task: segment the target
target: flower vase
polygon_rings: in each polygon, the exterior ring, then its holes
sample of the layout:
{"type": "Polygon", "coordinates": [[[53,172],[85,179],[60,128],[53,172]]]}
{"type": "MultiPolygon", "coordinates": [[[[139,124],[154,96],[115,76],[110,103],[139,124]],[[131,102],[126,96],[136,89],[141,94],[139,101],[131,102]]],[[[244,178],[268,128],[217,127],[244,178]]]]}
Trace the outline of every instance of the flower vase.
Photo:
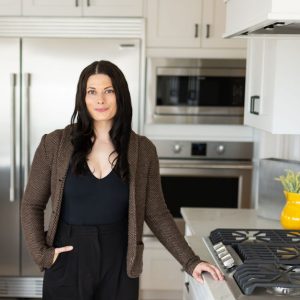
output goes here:
{"type": "Polygon", "coordinates": [[[286,203],[281,213],[280,221],[283,228],[288,229],[292,229],[297,230],[295,229],[300,229],[300,195],[299,193],[295,193],[289,192],[284,191],[285,196],[286,200],[286,203]]]}

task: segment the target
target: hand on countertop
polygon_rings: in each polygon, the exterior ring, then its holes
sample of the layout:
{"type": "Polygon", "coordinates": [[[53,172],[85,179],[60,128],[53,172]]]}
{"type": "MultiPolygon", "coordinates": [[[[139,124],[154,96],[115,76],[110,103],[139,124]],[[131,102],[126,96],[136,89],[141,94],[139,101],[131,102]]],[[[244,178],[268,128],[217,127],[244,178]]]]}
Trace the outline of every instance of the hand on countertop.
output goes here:
{"type": "Polygon", "coordinates": [[[194,279],[201,283],[205,283],[204,282],[202,275],[202,272],[205,271],[210,273],[215,280],[224,280],[224,276],[219,269],[215,266],[207,262],[204,262],[204,261],[200,263],[194,268],[192,275],[194,279]]]}

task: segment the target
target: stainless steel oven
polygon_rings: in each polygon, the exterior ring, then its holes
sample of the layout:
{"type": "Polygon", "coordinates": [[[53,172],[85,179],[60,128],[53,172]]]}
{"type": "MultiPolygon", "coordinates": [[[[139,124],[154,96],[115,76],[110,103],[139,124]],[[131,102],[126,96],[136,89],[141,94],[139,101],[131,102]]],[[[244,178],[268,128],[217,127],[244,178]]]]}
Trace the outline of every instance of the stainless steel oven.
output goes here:
{"type": "MultiPolygon", "coordinates": [[[[181,206],[188,207],[232,208],[251,208],[252,159],[253,143],[249,142],[222,142],[218,141],[202,142],[182,141],[160,140],[152,140],[156,146],[159,158],[162,189],[166,203],[176,222],[181,232],[184,233],[184,222],[180,213],[181,206]]],[[[144,231],[144,235],[152,235],[151,231],[146,225],[144,231]]]]}
{"type": "Polygon", "coordinates": [[[148,124],[153,123],[165,123],[218,124],[243,124],[243,118],[245,87],[245,60],[231,59],[174,59],[148,58],[147,63],[146,100],[146,121],[148,124]]]}

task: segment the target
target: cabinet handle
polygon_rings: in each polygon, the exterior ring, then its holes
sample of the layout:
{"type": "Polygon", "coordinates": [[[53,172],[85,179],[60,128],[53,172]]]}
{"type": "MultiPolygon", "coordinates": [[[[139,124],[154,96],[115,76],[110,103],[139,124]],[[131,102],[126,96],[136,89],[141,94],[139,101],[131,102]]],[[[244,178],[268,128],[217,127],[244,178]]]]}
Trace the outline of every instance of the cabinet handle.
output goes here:
{"type": "Polygon", "coordinates": [[[75,7],[78,7],[78,0],[75,0],[75,7]]]}
{"type": "Polygon", "coordinates": [[[210,24],[206,24],[206,38],[209,38],[210,36],[210,24]]]}
{"type": "Polygon", "coordinates": [[[250,101],[250,113],[252,114],[259,115],[259,111],[255,110],[256,109],[255,105],[256,103],[260,98],[259,96],[255,95],[256,96],[251,96],[250,101]]]}
{"type": "Polygon", "coordinates": [[[199,25],[197,24],[195,24],[195,38],[198,38],[198,29],[199,25]]]}
{"type": "Polygon", "coordinates": [[[120,48],[134,48],[135,46],[135,44],[128,44],[130,43],[127,44],[123,43],[125,44],[120,44],[120,48]]]}
{"type": "Polygon", "coordinates": [[[90,2],[91,1],[87,0],[87,6],[90,6],[90,2]]]}
{"type": "Polygon", "coordinates": [[[16,134],[16,108],[15,110],[16,102],[16,76],[15,72],[10,74],[11,92],[11,140],[10,151],[11,149],[10,158],[10,202],[14,202],[15,200],[15,192],[16,186],[15,188],[16,180],[16,152],[15,148],[16,134]]]}

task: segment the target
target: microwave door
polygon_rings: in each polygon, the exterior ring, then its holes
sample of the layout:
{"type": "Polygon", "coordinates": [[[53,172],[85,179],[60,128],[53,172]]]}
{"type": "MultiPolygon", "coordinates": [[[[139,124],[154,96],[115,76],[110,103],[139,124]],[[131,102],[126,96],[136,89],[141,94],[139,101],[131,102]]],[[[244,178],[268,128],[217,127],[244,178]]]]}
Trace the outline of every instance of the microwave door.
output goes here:
{"type": "Polygon", "coordinates": [[[156,96],[155,109],[154,113],[158,116],[164,116],[169,119],[173,117],[173,121],[178,119],[180,124],[183,118],[185,123],[190,123],[205,122],[204,116],[208,123],[215,123],[213,119],[217,117],[220,118],[215,122],[231,123],[230,117],[238,117],[237,123],[242,123],[244,96],[245,77],[237,77],[238,73],[227,73],[219,71],[206,70],[198,68],[184,69],[175,69],[166,68],[158,72],[156,86],[156,96]]]}

